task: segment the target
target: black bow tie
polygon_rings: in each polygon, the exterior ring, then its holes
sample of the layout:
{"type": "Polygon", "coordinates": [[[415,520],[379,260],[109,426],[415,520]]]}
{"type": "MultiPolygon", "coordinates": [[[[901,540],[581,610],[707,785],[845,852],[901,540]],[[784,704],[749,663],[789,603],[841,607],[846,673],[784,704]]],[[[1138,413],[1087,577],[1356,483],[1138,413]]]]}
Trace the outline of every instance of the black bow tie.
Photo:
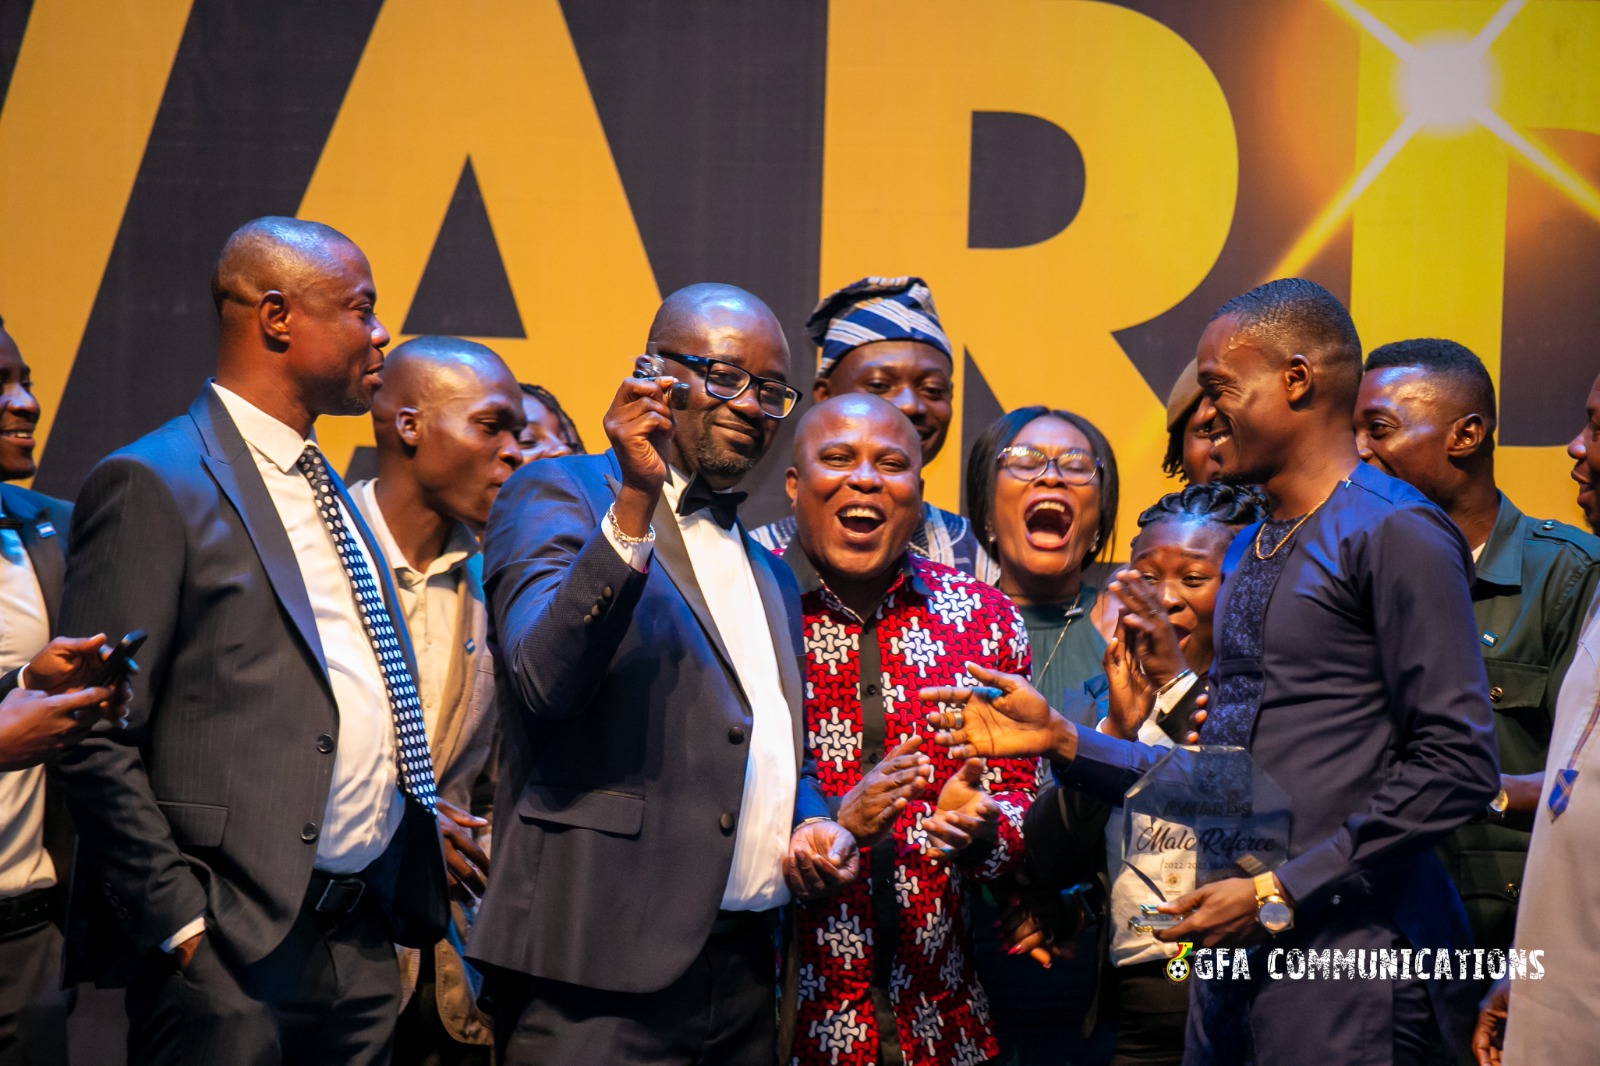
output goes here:
{"type": "Polygon", "coordinates": [[[676,510],[677,514],[685,517],[703,509],[707,510],[715,521],[725,530],[731,529],[737,518],[737,507],[748,497],[746,492],[719,492],[713,490],[696,475],[690,481],[680,497],[676,510]]]}

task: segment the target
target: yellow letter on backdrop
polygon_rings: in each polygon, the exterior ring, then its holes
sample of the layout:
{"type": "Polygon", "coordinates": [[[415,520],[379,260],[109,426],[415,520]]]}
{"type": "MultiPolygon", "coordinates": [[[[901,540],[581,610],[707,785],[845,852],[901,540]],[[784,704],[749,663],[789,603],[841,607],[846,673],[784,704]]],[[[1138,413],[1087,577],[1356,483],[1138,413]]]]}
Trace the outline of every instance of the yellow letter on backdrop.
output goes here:
{"type": "MultiPolygon", "coordinates": [[[[386,0],[298,214],[339,227],[363,247],[372,264],[379,292],[378,314],[398,337],[464,165],[470,156],[527,336],[525,340],[481,338],[505,358],[520,379],[549,386],[580,419],[580,428],[591,442],[601,438],[599,418],[643,342],[659,293],[563,17],[555,0],[386,0]]],[[[371,441],[366,419],[328,419],[318,427],[325,446],[341,467],[355,444],[371,441]]]]}
{"type": "MultiPolygon", "coordinates": [[[[1230,229],[1237,186],[1237,148],[1232,118],[1221,88],[1200,56],[1172,30],[1140,13],[1104,3],[1021,0],[975,4],[950,1],[916,4],[842,0],[830,6],[821,286],[824,291],[868,274],[919,274],[928,279],[957,353],[968,348],[1004,407],[1041,403],[1073,409],[1092,419],[1113,440],[1123,475],[1122,559],[1136,513],[1169,487],[1158,469],[1165,442],[1163,407],[1113,337],[1113,332],[1147,321],[1180,302],[1208,274],[1230,229]],[[1086,191],[1078,215],[1062,232],[1038,244],[1014,249],[970,249],[967,244],[971,114],[975,111],[1022,112],[1053,122],[1073,137],[1086,161],[1086,191]]],[[[962,456],[947,453],[928,471],[930,496],[953,508],[962,456]]]]}
{"type": "MultiPolygon", "coordinates": [[[[1600,3],[1534,2],[1411,3],[1388,0],[1360,5],[1394,35],[1364,32],[1361,44],[1357,158],[1367,160],[1408,121],[1416,130],[1355,205],[1351,306],[1366,347],[1417,336],[1446,336],[1468,345],[1500,380],[1509,166],[1532,167],[1600,219],[1600,196],[1538,143],[1536,129],[1558,129],[1600,134],[1600,3]],[[1479,61],[1462,45],[1476,38],[1488,46],[1479,61]]],[[[1562,446],[1499,448],[1497,478],[1524,511],[1581,524],[1562,446]]],[[[1583,423],[1581,394],[1565,409],[1547,413],[1569,435],[1583,423]]]]}

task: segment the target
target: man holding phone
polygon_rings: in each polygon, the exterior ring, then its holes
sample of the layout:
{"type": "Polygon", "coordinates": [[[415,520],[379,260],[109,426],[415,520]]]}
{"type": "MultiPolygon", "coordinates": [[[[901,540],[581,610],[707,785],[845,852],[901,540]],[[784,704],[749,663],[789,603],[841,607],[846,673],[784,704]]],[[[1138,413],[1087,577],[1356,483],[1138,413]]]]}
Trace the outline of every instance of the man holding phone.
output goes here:
{"type": "Polygon", "coordinates": [[[543,1063],[773,1063],[775,1056],[773,919],[791,894],[818,895],[854,877],[858,860],[853,837],[831,819],[801,737],[800,615],[795,580],[781,562],[752,542],[736,518],[743,494],[730,491],[761,459],[799,395],[787,382],[788,351],[781,329],[764,302],[733,286],[705,284],[679,290],[662,303],[649,333],[662,364],[622,383],[604,420],[612,451],[525,464],[501,489],[486,531],[484,574],[504,717],[493,875],[469,943],[469,957],[489,966],[497,1060],[509,1066],[543,1063]],[[679,381],[689,387],[681,406],[667,402],[679,381]]]}
{"type": "Polygon", "coordinates": [[[0,879],[0,1062],[67,1063],[66,1024],[69,1000],[59,983],[63,884],[71,868],[72,830],[58,797],[47,785],[44,764],[62,749],[83,739],[94,725],[127,709],[111,690],[87,686],[99,660],[104,635],[49,641],[58,621],[70,505],[10,483],[34,475],[34,431],[41,413],[31,389],[31,375],[15,341],[0,322],[0,486],[0,671],[9,671],[0,681],[0,879]]]}

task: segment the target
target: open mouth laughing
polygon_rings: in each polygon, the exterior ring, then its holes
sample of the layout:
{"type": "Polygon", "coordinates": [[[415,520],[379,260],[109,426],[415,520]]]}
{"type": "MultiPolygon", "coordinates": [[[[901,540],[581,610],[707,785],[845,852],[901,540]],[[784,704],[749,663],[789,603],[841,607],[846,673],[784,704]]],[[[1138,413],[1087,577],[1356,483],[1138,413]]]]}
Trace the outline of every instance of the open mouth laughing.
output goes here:
{"type": "Polygon", "coordinates": [[[846,533],[853,538],[870,538],[886,523],[886,515],[882,508],[875,504],[857,502],[845,505],[836,512],[836,518],[846,533]]]}
{"type": "Polygon", "coordinates": [[[1074,512],[1072,505],[1067,499],[1056,496],[1044,496],[1035,499],[1025,507],[1023,517],[1028,543],[1037,550],[1056,551],[1065,547],[1071,531],[1074,512]]]}

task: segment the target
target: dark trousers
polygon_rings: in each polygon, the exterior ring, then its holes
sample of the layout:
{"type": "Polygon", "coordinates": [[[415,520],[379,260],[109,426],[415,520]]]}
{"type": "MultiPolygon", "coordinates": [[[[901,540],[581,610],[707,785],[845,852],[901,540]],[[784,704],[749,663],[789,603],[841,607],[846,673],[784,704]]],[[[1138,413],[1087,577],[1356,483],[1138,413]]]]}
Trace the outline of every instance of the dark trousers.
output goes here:
{"type": "Polygon", "coordinates": [[[1166,962],[1161,960],[1120,967],[1107,966],[1103,972],[1112,985],[1110,998],[1114,1001],[1118,1026],[1117,1044],[1112,1066],[1177,1066],[1182,1061],[1190,995],[1188,983],[1173,982],[1166,974],[1166,962]]]}
{"type": "Polygon", "coordinates": [[[0,938],[0,1066],[67,1066],[67,1017],[70,1006],[70,994],[59,987],[62,938],[55,924],[44,922],[30,929],[20,930],[0,938]]]}
{"type": "Polygon", "coordinates": [[[209,933],[203,937],[189,967],[180,971],[173,956],[153,957],[146,973],[127,990],[130,1066],[316,1066],[381,1066],[388,1063],[399,1002],[399,973],[390,927],[375,903],[365,899],[350,915],[322,915],[307,903],[282,944],[261,961],[245,966],[225,956],[209,933]]]}
{"type": "Polygon", "coordinates": [[[762,914],[718,922],[712,937],[687,971],[665,989],[649,993],[622,993],[598,990],[498,971],[488,974],[499,1066],[773,1066],[776,1059],[775,948],[772,927],[762,914]]]}

